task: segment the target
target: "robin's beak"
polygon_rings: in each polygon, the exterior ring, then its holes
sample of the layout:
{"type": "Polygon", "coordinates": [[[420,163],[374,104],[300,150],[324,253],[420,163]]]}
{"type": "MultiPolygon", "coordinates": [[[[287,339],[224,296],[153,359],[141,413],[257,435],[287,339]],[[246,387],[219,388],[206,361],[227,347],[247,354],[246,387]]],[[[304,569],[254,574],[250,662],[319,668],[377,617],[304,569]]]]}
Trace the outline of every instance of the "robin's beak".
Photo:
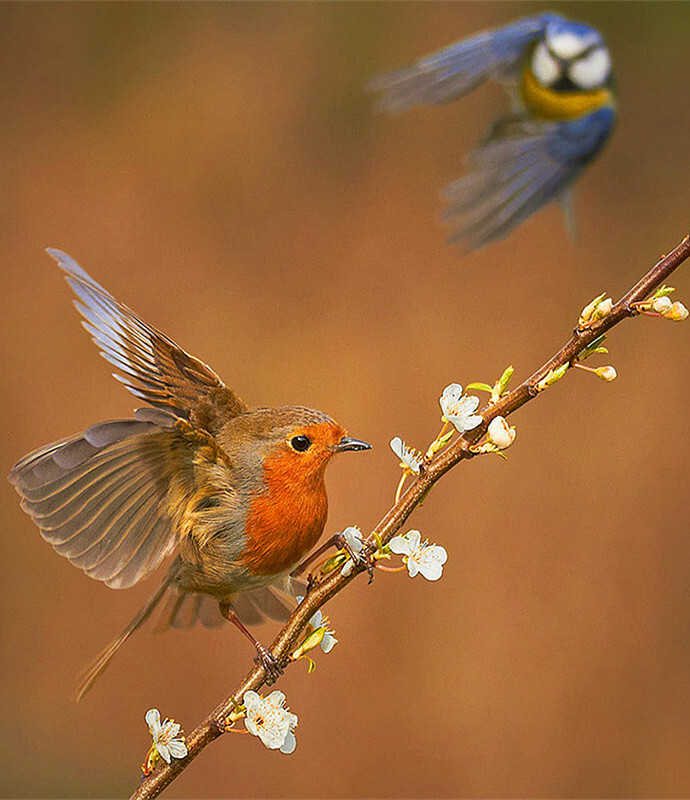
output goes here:
{"type": "Polygon", "coordinates": [[[357,440],[346,436],[345,435],[334,448],[335,452],[356,451],[373,449],[371,445],[363,441],[357,440]]]}

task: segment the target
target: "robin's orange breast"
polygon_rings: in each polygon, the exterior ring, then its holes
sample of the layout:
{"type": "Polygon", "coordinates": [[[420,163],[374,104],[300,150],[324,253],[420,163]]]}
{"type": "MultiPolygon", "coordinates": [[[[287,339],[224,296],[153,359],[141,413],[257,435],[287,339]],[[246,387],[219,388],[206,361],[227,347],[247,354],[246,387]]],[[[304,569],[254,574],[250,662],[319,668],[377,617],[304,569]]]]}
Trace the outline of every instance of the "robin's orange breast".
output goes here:
{"type": "Polygon", "coordinates": [[[265,488],[255,495],[250,503],[245,525],[246,544],[242,562],[252,572],[259,575],[270,575],[283,573],[295,565],[315,546],[323,531],[327,519],[328,505],[322,471],[318,474],[302,475],[283,470],[279,461],[265,468],[265,488]]]}

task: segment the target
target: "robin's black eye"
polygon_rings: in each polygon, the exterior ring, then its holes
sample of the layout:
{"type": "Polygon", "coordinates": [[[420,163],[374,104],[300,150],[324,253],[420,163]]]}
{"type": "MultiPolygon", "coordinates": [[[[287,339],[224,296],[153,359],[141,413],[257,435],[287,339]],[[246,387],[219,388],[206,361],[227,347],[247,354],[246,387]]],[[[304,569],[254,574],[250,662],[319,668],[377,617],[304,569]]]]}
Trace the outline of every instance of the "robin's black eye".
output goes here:
{"type": "Polygon", "coordinates": [[[307,436],[303,435],[299,435],[291,438],[291,445],[296,451],[300,452],[304,452],[311,446],[312,442],[307,436]]]}

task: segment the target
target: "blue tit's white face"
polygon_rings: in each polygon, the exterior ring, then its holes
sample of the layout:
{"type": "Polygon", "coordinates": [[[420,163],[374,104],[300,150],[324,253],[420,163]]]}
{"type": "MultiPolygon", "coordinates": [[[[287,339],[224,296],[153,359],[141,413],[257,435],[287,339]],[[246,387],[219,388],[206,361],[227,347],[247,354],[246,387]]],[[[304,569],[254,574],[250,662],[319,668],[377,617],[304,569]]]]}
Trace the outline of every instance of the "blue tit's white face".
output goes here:
{"type": "Polygon", "coordinates": [[[611,58],[599,33],[593,29],[583,25],[571,24],[548,28],[545,37],[536,47],[532,55],[531,66],[533,75],[542,86],[563,91],[589,91],[601,88],[609,79],[611,72],[611,58]]]}

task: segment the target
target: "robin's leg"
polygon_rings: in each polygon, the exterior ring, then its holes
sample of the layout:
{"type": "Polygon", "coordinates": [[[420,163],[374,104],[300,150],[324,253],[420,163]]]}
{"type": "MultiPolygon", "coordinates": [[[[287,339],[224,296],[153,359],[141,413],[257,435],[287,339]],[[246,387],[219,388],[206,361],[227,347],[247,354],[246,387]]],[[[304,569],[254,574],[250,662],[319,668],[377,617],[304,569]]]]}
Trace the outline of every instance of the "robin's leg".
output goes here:
{"type": "Polygon", "coordinates": [[[282,673],[283,675],[284,669],[276,658],[265,646],[261,644],[243,624],[236,615],[230,604],[225,602],[219,603],[221,615],[238,628],[241,633],[252,642],[257,652],[257,656],[254,661],[264,667],[266,674],[266,681],[269,685],[275,682],[282,673]]]}
{"type": "Polygon", "coordinates": [[[365,562],[367,572],[369,576],[369,582],[373,581],[374,567],[374,560],[370,551],[366,546],[361,550],[357,552],[350,545],[342,533],[336,533],[322,545],[320,546],[302,561],[291,573],[291,577],[298,577],[318,558],[332,547],[339,549],[344,549],[355,563],[365,562]]]}

